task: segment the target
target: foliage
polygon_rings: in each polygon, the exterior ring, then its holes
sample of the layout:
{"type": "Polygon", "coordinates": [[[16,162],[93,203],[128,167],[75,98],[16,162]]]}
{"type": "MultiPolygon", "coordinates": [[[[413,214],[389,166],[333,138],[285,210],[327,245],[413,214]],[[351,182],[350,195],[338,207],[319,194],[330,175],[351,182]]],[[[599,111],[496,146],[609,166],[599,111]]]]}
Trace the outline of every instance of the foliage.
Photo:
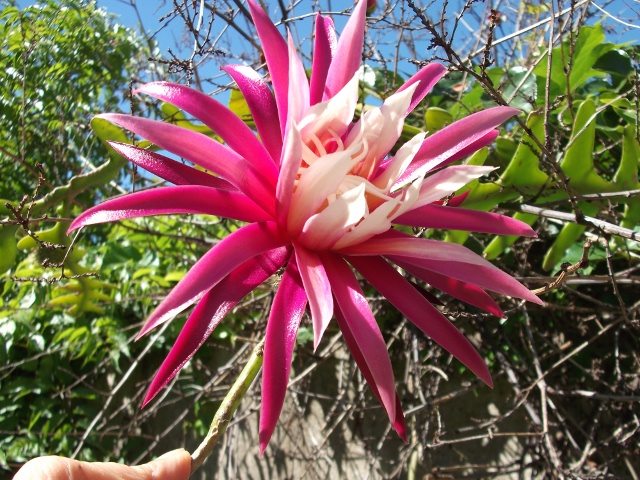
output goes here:
{"type": "MultiPolygon", "coordinates": [[[[91,116],[105,109],[117,109],[124,98],[130,76],[137,75],[138,58],[146,53],[143,43],[133,32],[113,23],[110,17],[92,3],[48,1],[22,10],[13,2],[5,3],[0,14],[2,40],[0,82],[0,109],[3,127],[0,133],[0,161],[4,178],[0,189],[2,221],[0,225],[0,272],[9,272],[2,281],[3,296],[0,305],[0,329],[2,333],[2,372],[0,376],[0,428],[3,432],[0,462],[3,467],[46,452],[72,453],[77,429],[88,425],[101,403],[99,390],[106,387],[106,373],[120,368],[120,355],[130,356],[121,316],[102,307],[108,300],[111,306],[115,285],[93,275],[103,256],[95,247],[70,249],[71,242],[64,232],[74,203],[92,201],[100,190],[109,196],[115,191],[109,182],[116,179],[125,163],[118,155],[107,156],[105,147],[97,138],[105,134],[98,123],[92,132],[88,127],[91,116]],[[58,220],[38,228],[52,213],[58,220]],[[95,379],[84,381],[90,373],[95,379]]],[[[108,279],[110,271],[105,264],[104,277],[108,279]]]]}
{"type": "Polygon", "coordinates": [[[48,188],[65,184],[104,156],[104,147],[97,142],[87,127],[92,116],[103,109],[114,109],[123,101],[127,83],[135,70],[137,58],[144,52],[143,44],[132,32],[112,22],[106,13],[91,3],[65,2],[61,3],[50,0],[21,10],[13,1],[5,5],[1,13],[0,34],[2,38],[0,62],[4,67],[0,72],[0,107],[3,128],[0,134],[0,146],[3,181],[0,187],[0,198],[11,199],[15,192],[34,192],[38,179],[36,164],[47,165],[46,184],[48,188]]]}
{"type": "MultiPolygon", "coordinates": [[[[561,263],[568,248],[577,241],[590,223],[584,216],[593,217],[606,206],[605,200],[594,200],[601,194],[624,209],[620,225],[630,231],[617,231],[631,236],[640,212],[638,197],[628,196],[629,191],[640,189],[637,172],[640,149],[637,138],[637,120],[632,113],[634,106],[631,102],[636,84],[629,54],[615,45],[604,42],[604,34],[600,26],[582,28],[576,33],[571,72],[567,78],[561,59],[568,55],[568,42],[553,49],[548,89],[545,66],[541,63],[531,71],[522,69],[520,74],[513,76],[514,68],[494,69],[486,72],[492,82],[503,86],[502,96],[512,105],[529,112],[528,119],[509,132],[509,136],[498,139],[498,149],[493,159],[487,159],[486,151],[469,161],[480,164],[489,162],[501,167],[500,177],[493,183],[477,183],[465,201],[464,206],[486,210],[511,201],[553,206],[562,212],[565,206],[577,208],[576,220],[564,226],[545,256],[542,269],[549,271],[561,263]],[[551,107],[545,110],[545,99],[556,99],[551,107]]],[[[474,110],[483,104],[480,84],[476,83],[453,108],[474,110]]],[[[502,236],[493,240],[483,251],[488,258],[495,259],[517,239],[502,236]]],[[[532,224],[538,217],[530,213],[517,213],[515,217],[532,224]]],[[[454,232],[449,238],[464,242],[465,236],[454,232]]],[[[637,249],[637,244],[633,242],[623,248],[637,249]]],[[[542,209],[529,209],[534,212],[542,209]]]]}

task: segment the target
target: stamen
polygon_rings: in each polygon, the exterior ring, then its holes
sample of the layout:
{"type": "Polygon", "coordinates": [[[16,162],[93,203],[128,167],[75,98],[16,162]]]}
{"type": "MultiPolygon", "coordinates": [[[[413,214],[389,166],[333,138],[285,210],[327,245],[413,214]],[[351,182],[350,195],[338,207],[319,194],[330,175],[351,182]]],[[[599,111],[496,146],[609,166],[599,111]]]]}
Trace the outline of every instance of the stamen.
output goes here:
{"type": "Polygon", "coordinates": [[[344,144],[341,138],[337,135],[335,131],[331,129],[327,129],[327,130],[331,135],[337,144],[338,146],[338,150],[343,151],[345,150],[344,144]]]}
{"type": "MultiPolygon", "coordinates": [[[[319,158],[314,151],[310,149],[307,145],[303,143],[302,146],[302,158],[304,162],[308,165],[312,164],[319,158]]],[[[301,166],[299,172],[300,174],[302,170],[306,168],[306,167],[302,165],[301,166]]]]}
{"type": "Polygon", "coordinates": [[[318,153],[318,157],[327,155],[327,153],[323,145],[317,135],[316,136],[315,134],[310,136],[309,140],[313,143],[316,148],[318,153]]]}
{"type": "Polygon", "coordinates": [[[352,148],[349,152],[353,160],[352,165],[352,171],[356,165],[364,159],[366,159],[369,150],[367,140],[363,138],[361,142],[354,143],[352,148]],[[362,151],[354,158],[355,152],[360,151],[355,149],[355,147],[360,147],[361,145],[362,151]]]}

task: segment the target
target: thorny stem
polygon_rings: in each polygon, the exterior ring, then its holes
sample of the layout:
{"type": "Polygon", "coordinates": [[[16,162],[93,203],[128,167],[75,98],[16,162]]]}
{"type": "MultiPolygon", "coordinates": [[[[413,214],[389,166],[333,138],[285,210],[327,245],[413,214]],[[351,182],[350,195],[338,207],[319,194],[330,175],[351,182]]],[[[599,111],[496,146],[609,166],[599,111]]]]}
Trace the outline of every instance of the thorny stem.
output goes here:
{"type": "Polygon", "coordinates": [[[213,419],[208,433],[201,443],[191,456],[191,471],[190,476],[192,476],[202,464],[222,437],[240,403],[244,397],[263,364],[264,338],[254,348],[250,358],[240,374],[223,400],[213,419]]]}

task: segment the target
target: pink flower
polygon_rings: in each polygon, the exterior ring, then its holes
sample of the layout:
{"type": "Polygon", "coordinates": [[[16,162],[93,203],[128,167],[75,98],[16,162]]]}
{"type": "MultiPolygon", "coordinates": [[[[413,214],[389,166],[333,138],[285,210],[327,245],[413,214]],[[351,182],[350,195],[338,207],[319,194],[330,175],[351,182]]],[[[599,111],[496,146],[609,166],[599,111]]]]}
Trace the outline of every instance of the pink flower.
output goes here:
{"type": "Polygon", "coordinates": [[[448,294],[498,316],[504,315],[484,289],[538,303],[542,302],[517,281],[463,246],[414,237],[393,228],[392,224],[516,235],[535,235],[527,225],[504,216],[460,208],[463,197],[454,198],[446,206],[439,201],[493,168],[467,165],[446,166],[495,140],[495,128],[518,111],[500,106],[467,117],[430,136],[417,135],[391,156],[387,156],[401,134],[405,118],[446,71],[440,64],[426,65],[378,108],[368,110],[356,123],[352,123],[358,96],[358,80],[367,2],[360,0],[338,41],[330,17],[317,16],[312,74],[309,82],[291,39],[287,42],[254,0],[248,2],[263,48],[273,85],[273,91],[257,72],[246,66],[230,65],[225,68],[243,93],[252,112],[258,136],[223,105],[205,95],[183,86],[162,82],[147,84],[136,90],[178,106],[207,125],[223,139],[224,144],[199,133],[166,123],[120,114],[105,114],[100,116],[215,174],[211,175],[161,155],[129,145],[111,142],[112,148],[135,163],[174,184],[109,200],[83,213],[72,223],[70,230],[93,224],[154,215],[193,213],[228,217],[248,223],[216,244],[193,267],[149,317],[139,336],[197,304],[148,390],[146,404],[176,375],[238,301],[284,266],[266,329],[260,433],[261,452],[267,447],[283,405],[297,331],[308,303],[317,347],[334,316],[359,367],[399,435],[405,439],[405,426],[386,345],[353,270],[363,277],[427,335],[452,354],[487,384],[492,383],[486,364],[463,335],[397,271],[397,266],[448,294]]]}

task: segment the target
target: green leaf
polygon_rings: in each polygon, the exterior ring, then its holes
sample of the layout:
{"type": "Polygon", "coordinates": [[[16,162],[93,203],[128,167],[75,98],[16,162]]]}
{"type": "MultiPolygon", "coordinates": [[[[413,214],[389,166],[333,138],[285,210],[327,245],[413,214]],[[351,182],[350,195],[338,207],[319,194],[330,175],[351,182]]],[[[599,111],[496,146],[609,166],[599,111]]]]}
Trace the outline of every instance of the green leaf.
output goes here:
{"type": "Polygon", "coordinates": [[[440,130],[450,124],[454,121],[453,115],[448,111],[438,107],[431,107],[426,110],[425,115],[425,127],[428,132],[432,133],[440,130]]]}
{"type": "Polygon", "coordinates": [[[2,225],[0,228],[0,274],[2,274],[14,266],[14,263],[18,252],[16,236],[15,235],[18,229],[18,225],[2,225]]]}
{"type": "Polygon", "coordinates": [[[231,89],[230,97],[228,105],[229,109],[239,117],[251,128],[255,128],[255,123],[253,122],[253,118],[247,102],[240,90],[236,89],[231,89]]]}
{"type": "Polygon", "coordinates": [[[633,70],[631,59],[628,54],[624,50],[616,48],[599,57],[593,66],[593,68],[615,75],[625,77],[631,74],[633,70]]]}
{"type": "Polygon", "coordinates": [[[581,103],[575,118],[569,144],[561,164],[562,170],[569,179],[571,187],[576,189],[582,193],[594,193],[615,191],[615,186],[598,175],[594,168],[594,151],[596,128],[596,123],[595,119],[596,109],[595,103],[591,100],[587,100],[581,103]]]}
{"type": "MultiPolygon", "coordinates": [[[[548,176],[539,169],[539,160],[540,150],[533,138],[524,134],[511,161],[501,176],[500,183],[505,186],[513,187],[519,191],[534,194],[540,191],[548,180],[548,176]]],[[[527,125],[535,137],[542,143],[544,143],[544,119],[542,115],[536,114],[532,114],[528,116],[527,125]]]]}
{"type": "MultiPolygon", "coordinates": [[[[575,223],[566,223],[563,227],[559,234],[557,235],[553,244],[546,254],[543,261],[542,268],[546,271],[551,271],[555,267],[562,262],[567,250],[575,244],[585,231],[586,226],[575,223]]],[[[579,207],[585,216],[595,216],[599,210],[598,206],[592,203],[580,202],[579,207]]]]}
{"type": "Polygon", "coordinates": [[[506,86],[503,92],[503,96],[508,102],[511,107],[517,108],[529,114],[533,110],[537,97],[537,90],[536,75],[531,72],[526,68],[520,66],[516,66],[507,70],[505,82],[506,86]]]}
{"type": "MultiPolygon", "coordinates": [[[[494,260],[515,243],[520,238],[519,236],[505,235],[503,236],[495,236],[483,251],[483,255],[489,260],[494,260]]],[[[538,216],[519,212],[513,215],[513,218],[521,221],[531,226],[538,220],[538,216]]]]}

